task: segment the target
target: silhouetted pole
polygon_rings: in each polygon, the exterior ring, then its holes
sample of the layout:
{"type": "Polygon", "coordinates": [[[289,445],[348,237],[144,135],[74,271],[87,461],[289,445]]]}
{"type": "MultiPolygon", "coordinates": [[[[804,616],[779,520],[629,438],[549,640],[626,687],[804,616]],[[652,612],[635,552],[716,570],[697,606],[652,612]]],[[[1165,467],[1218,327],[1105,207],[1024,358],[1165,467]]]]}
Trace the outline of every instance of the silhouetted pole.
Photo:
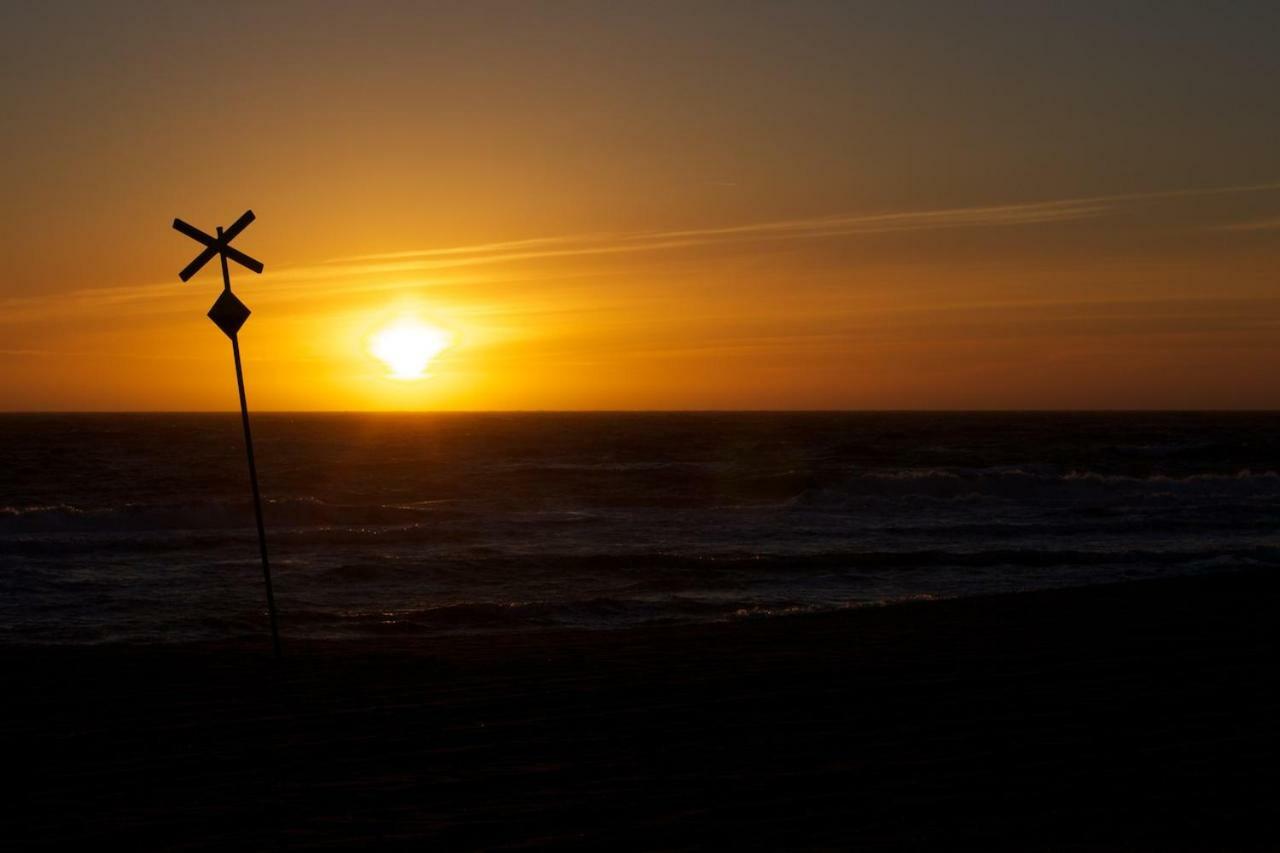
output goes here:
{"type": "MultiPolygon", "coordinates": [[[[232,347],[245,442],[258,538],[272,638],[274,656],[278,660],[281,656],[277,616],[270,570],[264,523],[245,388],[237,331],[230,335],[232,347]]],[[[224,292],[231,293],[231,288],[226,254],[221,254],[221,265],[224,282],[224,292]]],[[[218,239],[222,240],[223,230],[220,226],[216,228],[218,239]]]]}
{"type": "Polygon", "coordinates": [[[173,228],[205,246],[201,253],[179,273],[181,281],[187,281],[215,255],[220,256],[224,289],[208,313],[209,318],[231,339],[257,532],[270,622],[274,656],[278,660],[281,656],[277,614],[274,597],[256,467],[238,338],[238,332],[251,312],[232,292],[228,264],[228,257],[259,274],[263,269],[262,263],[229,246],[230,241],[256,218],[251,211],[247,211],[226,230],[219,226],[214,237],[178,219],[174,219],[173,228]]]}

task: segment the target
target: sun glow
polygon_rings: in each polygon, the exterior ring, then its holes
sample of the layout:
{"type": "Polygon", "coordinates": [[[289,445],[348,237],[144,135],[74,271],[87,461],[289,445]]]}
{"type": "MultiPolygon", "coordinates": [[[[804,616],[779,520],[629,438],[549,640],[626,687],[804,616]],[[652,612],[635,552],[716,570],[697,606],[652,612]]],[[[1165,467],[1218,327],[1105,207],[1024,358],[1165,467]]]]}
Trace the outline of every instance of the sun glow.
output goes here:
{"type": "Polygon", "coordinates": [[[452,337],[444,329],[424,323],[412,317],[404,317],[385,326],[371,336],[369,340],[370,353],[389,367],[391,378],[402,380],[415,380],[428,376],[426,370],[433,359],[449,346],[452,337]]]}

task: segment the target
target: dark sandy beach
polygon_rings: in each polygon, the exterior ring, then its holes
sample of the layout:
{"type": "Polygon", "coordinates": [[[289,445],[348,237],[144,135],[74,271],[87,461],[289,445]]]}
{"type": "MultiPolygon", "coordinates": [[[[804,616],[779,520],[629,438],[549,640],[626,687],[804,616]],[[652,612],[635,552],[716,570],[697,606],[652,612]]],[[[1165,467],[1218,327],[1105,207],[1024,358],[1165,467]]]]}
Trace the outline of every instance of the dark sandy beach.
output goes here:
{"type": "Polygon", "coordinates": [[[177,849],[341,848],[381,843],[407,849],[538,847],[668,848],[745,846],[883,849],[1276,849],[1277,661],[1272,629],[1279,583],[1262,575],[1239,574],[898,606],[708,626],[461,638],[391,648],[365,644],[291,644],[277,673],[262,648],[11,648],[4,650],[4,731],[10,794],[5,846],[104,849],[108,842],[177,849]]]}

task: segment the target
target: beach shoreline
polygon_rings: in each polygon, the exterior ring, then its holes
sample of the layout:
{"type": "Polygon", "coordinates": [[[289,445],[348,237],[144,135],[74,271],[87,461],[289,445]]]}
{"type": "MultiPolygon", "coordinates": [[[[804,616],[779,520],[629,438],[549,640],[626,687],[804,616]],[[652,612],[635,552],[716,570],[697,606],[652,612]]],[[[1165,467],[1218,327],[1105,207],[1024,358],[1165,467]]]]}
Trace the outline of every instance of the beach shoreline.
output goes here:
{"type": "Polygon", "coordinates": [[[1069,849],[1265,849],[1273,847],[1277,701],[1273,606],[1280,583],[1266,572],[1240,572],[696,625],[435,638],[412,641],[290,642],[277,668],[266,645],[4,647],[0,652],[8,692],[3,730],[24,783],[7,836],[19,849],[116,842],[168,849],[361,847],[446,848],[573,846],[635,849],[708,846],[1069,849]]]}

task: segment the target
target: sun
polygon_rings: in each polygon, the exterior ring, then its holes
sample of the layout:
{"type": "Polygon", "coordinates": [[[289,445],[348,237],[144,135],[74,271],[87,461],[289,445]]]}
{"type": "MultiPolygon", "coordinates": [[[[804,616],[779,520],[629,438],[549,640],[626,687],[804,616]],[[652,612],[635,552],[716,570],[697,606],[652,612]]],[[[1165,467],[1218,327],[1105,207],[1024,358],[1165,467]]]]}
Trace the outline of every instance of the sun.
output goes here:
{"type": "Polygon", "coordinates": [[[434,358],[449,346],[452,337],[444,329],[424,323],[413,317],[403,317],[384,326],[369,338],[369,352],[389,367],[391,378],[402,380],[415,380],[427,377],[426,369],[434,358]]]}

